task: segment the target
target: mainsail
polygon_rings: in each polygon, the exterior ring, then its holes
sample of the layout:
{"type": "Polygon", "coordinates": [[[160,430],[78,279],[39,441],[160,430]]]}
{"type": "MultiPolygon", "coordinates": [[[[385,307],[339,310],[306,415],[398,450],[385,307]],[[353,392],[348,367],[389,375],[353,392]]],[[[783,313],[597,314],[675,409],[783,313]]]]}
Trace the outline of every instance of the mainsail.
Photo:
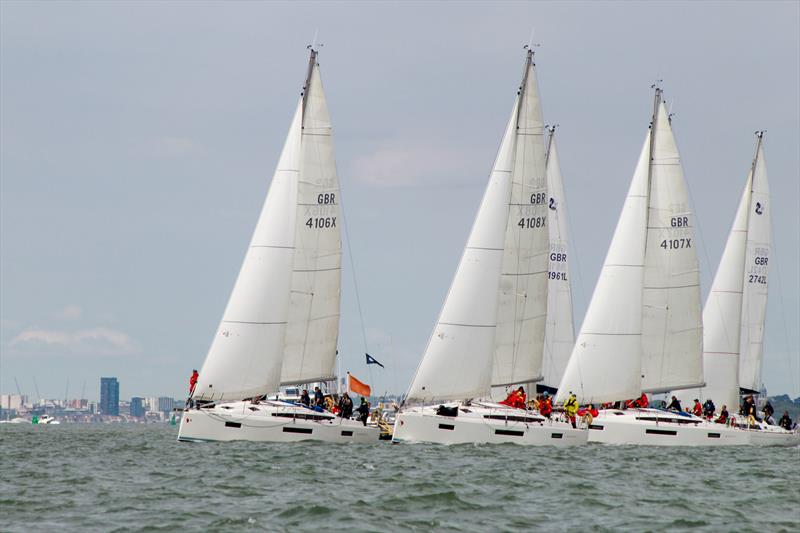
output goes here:
{"type": "Polygon", "coordinates": [[[335,165],[330,119],[320,76],[316,52],[312,50],[304,96],[303,128],[301,133],[300,170],[298,184],[294,267],[292,275],[290,304],[281,379],[281,384],[293,384],[335,379],[334,370],[339,329],[341,278],[341,226],[339,185],[335,165]]]}
{"type": "Polygon", "coordinates": [[[646,392],[663,392],[702,385],[702,333],[699,270],[693,226],[694,222],[689,203],[689,197],[668,115],[659,91],[656,95],[650,168],[647,238],[643,287],[642,351],[642,389],[646,392]]]}
{"type": "Polygon", "coordinates": [[[281,381],[304,381],[331,376],[338,333],[340,268],[341,257],[338,213],[339,197],[330,133],[330,124],[316,60],[317,52],[312,49],[304,91],[296,110],[274,175],[245,258],[219,326],[201,370],[193,398],[201,400],[237,400],[276,391],[281,381]]]}
{"type": "Polygon", "coordinates": [[[533,54],[529,50],[526,59],[518,106],[511,190],[499,292],[492,385],[498,386],[539,381],[541,376],[547,306],[549,241],[548,224],[545,132],[533,54]]]}
{"type": "Polygon", "coordinates": [[[607,256],[580,332],[559,388],[557,401],[561,401],[573,391],[581,403],[616,401],[639,396],[643,390],[666,390],[696,386],[702,382],[699,282],[688,198],[668,115],[661,99],[661,89],[656,89],[653,119],[607,256]]]}
{"type": "Polygon", "coordinates": [[[567,364],[574,345],[574,335],[571,282],[569,267],[569,255],[566,205],[561,172],[555,141],[555,127],[551,127],[548,140],[546,164],[548,196],[548,219],[550,246],[548,285],[547,314],[542,372],[544,385],[554,388],[558,386],[567,364]]]}

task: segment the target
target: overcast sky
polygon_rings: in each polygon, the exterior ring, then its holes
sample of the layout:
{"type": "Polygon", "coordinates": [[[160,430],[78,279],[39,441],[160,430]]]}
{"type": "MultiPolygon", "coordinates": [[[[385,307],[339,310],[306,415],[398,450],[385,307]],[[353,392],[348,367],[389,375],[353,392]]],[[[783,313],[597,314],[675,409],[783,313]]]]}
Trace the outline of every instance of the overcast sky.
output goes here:
{"type": "Polygon", "coordinates": [[[800,394],[798,343],[800,258],[800,3],[796,2],[276,3],[0,2],[0,9],[0,391],[15,392],[15,376],[25,393],[35,397],[34,376],[44,397],[78,397],[85,382],[87,398],[99,397],[99,376],[119,376],[122,398],[163,394],[184,397],[190,371],[202,363],[234,281],[274,169],[305,74],[308,43],[319,30],[321,69],[332,117],[337,160],[354,261],[345,257],[340,353],[346,369],[373,383],[375,392],[404,392],[427,342],[465,243],[521,76],[524,45],[533,29],[545,121],[560,124],[558,140],[571,226],[575,323],[579,327],[613,232],[650,117],[653,81],[660,78],[675,115],[673,124],[695,207],[704,299],[721,254],[753,154],[756,129],[764,129],[774,231],[763,379],[771,393],[800,394]],[[370,352],[387,367],[366,369],[352,279],[356,272],[370,352]]]}

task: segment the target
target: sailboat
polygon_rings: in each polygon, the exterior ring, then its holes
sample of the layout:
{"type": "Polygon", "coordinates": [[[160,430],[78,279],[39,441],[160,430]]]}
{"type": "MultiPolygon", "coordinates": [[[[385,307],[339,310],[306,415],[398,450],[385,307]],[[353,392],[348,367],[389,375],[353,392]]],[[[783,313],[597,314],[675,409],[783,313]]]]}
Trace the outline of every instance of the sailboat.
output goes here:
{"type": "Polygon", "coordinates": [[[737,419],[736,413],[741,394],[757,394],[760,387],[764,329],[768,287],[768,275],[771,245],[770,202],[763,142],[763,131],[759,131],[753,160],[728,239],[704,309],[704,345],[703,364],[706,386],[701,389],[680,392],[675,394],[686,403],[697,397],[701,402],[711,398],[717,408],[727,407],[732,417],[729,426],[746,431],[728,432],[729,439],[759,445],[800,445],[800,433],[762,422],[750,424],[744,419],[737,419]]]}
{"type": "Polygon", "coordinates": [[[221,441],[240,440],[285,442],[304,440],[318,440],[336,442],[369,442],[378,440],[378,430],[320,409],[313,409],[294,402],[266,398],[278,391],[280,386],[333,380],[339,327],[341,274],[340,193],[334,158],[330,120],[321,81],[316,49],[312,45],[303,92],[295,112],[265,201],[243,263],[226,308],[203,365],[191,399],[194,407],[183,412],[178,441],[221,441]]]}
{"type": "Polygon", "coordinates": [[[587,443],[587,432],[524,409],[513,408],[490,400],[491,387],[540,382],[547,309],[549,240],[544,131],[533,54],[529,48],[526,55],[522,80],[486,189],[467,243],[436,325],[395,423],[392,442],[473,443],[508,443],[568,446],[587,443]]]}
{"type": "MultiPolygon", "coordinates": [[[[556,401],[562,401],[571,393],[575,393],[580,403],[624,402],[644,394],[703,388],[703,326],[700,309],[699,269],[687,189],[661,88],[656,87],[652,119],[616,230],[580,332],[557,393],[556,401]]],[[[751,441],[746,432],[721,424],[715,425],[690,414],[650,408],[610,409],[601,410],[590,426],[589,441],[614,444],[690,446],[745,445],[751,441]]]]}

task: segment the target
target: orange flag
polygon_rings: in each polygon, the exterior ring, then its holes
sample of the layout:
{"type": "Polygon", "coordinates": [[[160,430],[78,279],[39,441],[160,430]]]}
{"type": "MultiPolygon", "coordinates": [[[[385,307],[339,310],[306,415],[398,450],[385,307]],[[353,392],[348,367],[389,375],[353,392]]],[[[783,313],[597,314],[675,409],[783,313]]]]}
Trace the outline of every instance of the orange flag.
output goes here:
{"type": "Polygon", "coordinates": [[[348,373],[348,387],[349,391],[363,396],[370,396],[371,392],[370,386],[362,382],[354,377],[348,373]]]}

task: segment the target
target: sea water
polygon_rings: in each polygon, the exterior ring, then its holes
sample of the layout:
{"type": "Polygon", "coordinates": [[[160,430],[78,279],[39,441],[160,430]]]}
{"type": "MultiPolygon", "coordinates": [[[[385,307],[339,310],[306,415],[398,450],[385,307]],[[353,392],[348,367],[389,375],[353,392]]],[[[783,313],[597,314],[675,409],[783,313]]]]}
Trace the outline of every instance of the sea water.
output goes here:
{"type": "Polygon", "coordinates": [[[800,448],[676,448],[591,445],[573,448],[472,445],[447,446],[377,443],[369,445],[308,443],[288,444],[252,443],[177,443],[177,428],[164,425],[75,425],[43,426],[3,424],[0,429],[0,531],[319,531],[636,531],[800,531],[800,448]]]}

